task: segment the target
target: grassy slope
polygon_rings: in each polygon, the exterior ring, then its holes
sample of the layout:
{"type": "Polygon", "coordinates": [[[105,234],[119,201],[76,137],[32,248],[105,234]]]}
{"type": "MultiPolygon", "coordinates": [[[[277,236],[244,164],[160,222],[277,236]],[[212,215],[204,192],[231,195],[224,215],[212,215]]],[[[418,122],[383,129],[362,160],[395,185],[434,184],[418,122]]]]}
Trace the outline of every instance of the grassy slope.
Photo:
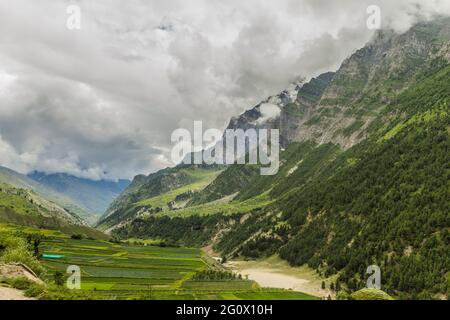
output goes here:
{"type": "Polygon", "coordinates": [[[65,196],[59,193],[55,192],[33,180],[24,175],[18,173],[10,169],[4,167],[0,167],[0,183],[4,183],[12,186],[17,188],[21,188],[31,190],[43,198],[47,199],[57,204],[72,214],[82,218],[91,216],[87,209],[83,208],[72,200],[65,196]]]}
{"type": "Polygon", "coordinates": [[[98,238],[105,238],[106,236],[99,231],[82,225],[79,219],[73,217],[62,208],[50,202],[27,190],[14,188],[4,184],[0,184],[0,223],[6,223],[24,226],[44,228],[59,230],[71,234],[82,234],[86,236],[98,238]]]}
{"type": "Polygon", "coordinates": [[[272,200],[266,194],[243,201],[231,201],[233,197],[226,197],[222,199],[204,204],[197,205],[195,206],[182,208],[174,211],[164,211],[155,215],[156,217],[160,217],[164,216],[169,217],[178,217],[201,216],[205,216],[217,214],[232,215],[245,213],[262,208],[271,203],[272,200]]]}
{"type": "Polygon", "coordinates": [[[197,192],[202,190],[206,187],[213,181],[217,178],[218,172],[210,170],[193,170],[191,171],[187,170],[188,174],[193,178],[188,180],[193,182],[178,188],[177,188],[161,195],[139,201],[136,205],[137,207],[144,206],[159,207],[164,209],[168,209],[166,205],[170,202],[175,201],[176,197],[190,191],[197,192]]]}
{"type": "Polygon", "coordinates": [[[259,170],[257,166],[239,165],[232,165],[225,170],[203,190],[197,194],[189,201],[188,206],[196,206],[212,202],[234,194],[245,188],[247,188],[257,175],[259,175],[259,170]]]}
{"type": "Polygon", "coordinates": [[[122,192],[129,182],[125,180],[117,181],[119,182],[107,181],[94,181],[60,173],[56,174],[47,174],[35,172],[27,176],[30,178],[44,186],[59,193],[63,194],[87,210],[92,215],[84,216],[88,222],[94,224],[100,215],[104,213],[110,203],[122,192]]]}
{"type": "Polygon", "coordinates": [[[362,289],[358,291],[352,294],[351,294],[350,298],[354,300],[394,300],[393,298],[386,293],[380,290],[374,289],[362,289]]]}
{"type": "MultiPolygon", "coordinates": [[[[168,204],[176,199],[176,197],[187,192],[196,192],[204,188],[215,179],[220,172],[220,169],[216,168],[182,167],[167,169],[147,177],[141,177],[139,181],[135,180],[125,192],[112,204],[107,213],[101,220],[98,226],[99,229],[105,230],[120,223],[128,219],[136,217],[139,213],[143,213],[149,210],[168,210],[168,204]]],[[[183,207],[186,203],[181,204],[183,207]]]]}

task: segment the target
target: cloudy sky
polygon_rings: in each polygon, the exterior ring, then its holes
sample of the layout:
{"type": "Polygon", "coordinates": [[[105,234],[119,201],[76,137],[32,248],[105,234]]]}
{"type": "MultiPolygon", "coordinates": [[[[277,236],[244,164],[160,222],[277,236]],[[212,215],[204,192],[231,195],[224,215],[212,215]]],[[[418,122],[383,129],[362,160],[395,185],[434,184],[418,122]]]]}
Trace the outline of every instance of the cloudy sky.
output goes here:
{"type": "Polygon", "coordinates": [[[190,128],[194,120],[203,120],[205,127],[223,129],[232,116],[239,114],[265,98],[282,90],[299,77],[309,77],[337,68],[342,60],[369,40],[372,33],[366,26],[368,4],[378,4],[381,9],[383,25],[403,32],[419,18],[430,17],[436,13],[450,12],[450,0],[343,0],[339,1],[323,0],[164,0],[77,0],[15,0],[0,2],[0,164],[24,173],[34,170],[49,172],[63,172],[94,179],[132,178],[135,174],[148,173],[170,165],[170,137],[173,130],[181,127],[190,128]],[[81,10],[81,30],[67,29],[67,5],[78,5],[81,10]]]}

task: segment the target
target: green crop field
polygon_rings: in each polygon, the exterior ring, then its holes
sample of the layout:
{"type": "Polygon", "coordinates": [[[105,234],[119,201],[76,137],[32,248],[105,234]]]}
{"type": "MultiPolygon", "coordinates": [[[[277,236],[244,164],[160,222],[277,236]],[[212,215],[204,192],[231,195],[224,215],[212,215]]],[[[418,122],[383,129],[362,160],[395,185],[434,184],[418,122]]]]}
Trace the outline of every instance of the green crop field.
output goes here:
{"type": "Polygon", "coordinates": [[[47,260],[42,262],[49,271],[50,275],[57,271],[65,271],[69,265],[76,265],[80,267],[82,277],[81,286],[83,290],[93,290],[108,295],[123,295],[123,292],[147,290],[175,290],[183,280],[187,279],[197,271],[208,267],[201,255],[200,250],[187,248],[162,248],[154,246],[136,246],[110,243],[105,241],[87,240],[78,240],[63,238],[46,239],[41,245],[41,253],[64,255],[62,260],[47,260]]]}
{"type": "Polygon", "coordinates": [[[102,240],[83,239],[78,240],[56,231],[44,230],[8,225],[2,225],[2,230],[11,233],[25,235],[38,234],[43,237],[39,246],[40,260],[46,271],[43,278],[47,283],[52,283],[58,271],[68,276],[66,272],[68,266],[77,265],[81,271],[81,291],[96,299],[165,299],[188,300],[197,299],[201,300],[246,299],[291,299],[302,300],[316,298],[302,293],[284,290],[260,288],[256,282],[239,278],[231,280],[194,280],[194,275],[200,271],[215,270],[222,272],[226,271],[197,248],[162,247],[149,245],[137,245],[129,243],[113,243],[102,240]],[[63,258],[57,259],[42,259],[43,254],[63,258]]]}

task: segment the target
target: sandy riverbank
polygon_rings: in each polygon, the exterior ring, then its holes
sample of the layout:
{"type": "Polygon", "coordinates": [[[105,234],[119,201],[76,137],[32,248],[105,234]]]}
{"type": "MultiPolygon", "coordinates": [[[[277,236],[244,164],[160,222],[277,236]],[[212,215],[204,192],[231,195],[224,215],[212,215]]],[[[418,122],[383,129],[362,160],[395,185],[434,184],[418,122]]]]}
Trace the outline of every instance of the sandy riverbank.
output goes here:
{"type": "Polygon", "coordinates": [[[326,297],[330,295],[330,291],[321,289],[322,281],[314,271],[306,267],[295,268],[291,267],[283,261],[275,257],[274,257],[260,261],[231,261],[225,264],[226,267],[234,271],[243,275],[248,275],[248,278],[257,282],[261,287],[274,288],[280,288],[302,292],[319,297],[326,297]]]}

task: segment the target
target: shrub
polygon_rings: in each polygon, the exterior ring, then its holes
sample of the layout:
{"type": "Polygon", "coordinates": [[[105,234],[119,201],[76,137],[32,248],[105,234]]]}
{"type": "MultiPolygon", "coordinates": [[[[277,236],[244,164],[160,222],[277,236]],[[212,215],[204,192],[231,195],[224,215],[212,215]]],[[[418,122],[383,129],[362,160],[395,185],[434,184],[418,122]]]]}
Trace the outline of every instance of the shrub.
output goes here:
{"type": "Polygon", "coordinates": [[[26,265],[35,272],[38,276],[44,273],[45,269],[33,255],[27,243],[24,239],[10,235],[0,234],[0,242],[6,249],[2,253],[0,257],[0,261],[4,263],[21,263],[26,265]]]}
{"type": "Polygon", "coordinates": [[[56,271],[54,275],[54,279],[55,283],[58,287],[62,287],[64,284],[64,274],[60,271],[56,271]]]}
{"type": "Polygon", "coordinates": [[[33,282],[25,292],[25,295],[28,297],[35,297],[33,298],[39,297],[45,294],[46,292],[45,287],[42,285],[41,285],[34,283],[33,282]]]}
{"type": "Polygon", "coordinates": [[[374,289],[369,289],[365,288],[367,289],[362,289],[358,291],[351,294],[351,298],[354,300],[394,300],[391,296],[384,292],[380,290],[374,289]]]}

